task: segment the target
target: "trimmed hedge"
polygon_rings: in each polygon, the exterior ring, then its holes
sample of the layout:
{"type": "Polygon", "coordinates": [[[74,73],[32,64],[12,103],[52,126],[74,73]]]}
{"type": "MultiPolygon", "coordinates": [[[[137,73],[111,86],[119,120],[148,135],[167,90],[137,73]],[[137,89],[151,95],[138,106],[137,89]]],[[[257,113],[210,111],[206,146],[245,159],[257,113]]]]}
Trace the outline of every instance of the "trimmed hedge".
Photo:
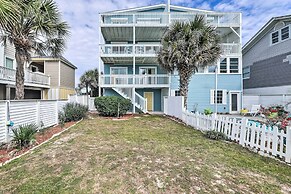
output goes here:
{"type": "Polygon", "coordinates": [[[122,116],[128,112],[131,107],[131,102],[129,99],[121,98],[123,97],[111,96],[104,96],[95,98],[94,104],[97,110],[101,116],[110,116],[114,117],[119,116],[117,115],[122,116]],[[119,105],[119,114],[118,113],[118,103],[119,105]]]}

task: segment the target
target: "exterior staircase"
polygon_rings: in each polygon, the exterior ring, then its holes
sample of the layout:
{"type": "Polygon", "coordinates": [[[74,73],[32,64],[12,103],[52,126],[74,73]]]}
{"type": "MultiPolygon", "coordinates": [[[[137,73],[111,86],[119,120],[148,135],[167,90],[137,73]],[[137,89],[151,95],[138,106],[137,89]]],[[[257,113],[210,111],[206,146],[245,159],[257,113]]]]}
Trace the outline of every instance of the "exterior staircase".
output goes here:
{"type": "MultiPolygon", "coordinates": [[[[144,113],[145,113],[149,112],[147,110],[147,99],[146,99],[140,95],[136,92],[135,93],[135,99],[134,106],[140,110],[144,113]]],[[[128,99],[132,101],[133,102],[132,93],[132,88],[112,88],[113,90],[126,99],[128,99]]]]}

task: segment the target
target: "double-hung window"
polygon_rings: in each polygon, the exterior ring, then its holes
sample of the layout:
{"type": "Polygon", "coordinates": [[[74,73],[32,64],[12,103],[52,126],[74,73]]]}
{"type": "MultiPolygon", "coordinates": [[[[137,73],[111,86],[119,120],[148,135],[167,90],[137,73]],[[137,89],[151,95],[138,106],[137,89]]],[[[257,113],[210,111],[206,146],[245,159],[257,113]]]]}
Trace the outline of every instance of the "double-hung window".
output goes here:
{"type": "Polygon", "coordinates": [[[239,62],[238,58],[230,58],[230,73],[239,73],[239,62]]]}
{"type": "Polygon", "coordinates": [[[227,58],[222,58],[220,62],[220,73],[227,73],[227,58]]]}
{"type": "Polygon", "coordinates": [[[281,31],[281,40],[285,40],[289,38],[289,26],[282,28],[281,31]]]}

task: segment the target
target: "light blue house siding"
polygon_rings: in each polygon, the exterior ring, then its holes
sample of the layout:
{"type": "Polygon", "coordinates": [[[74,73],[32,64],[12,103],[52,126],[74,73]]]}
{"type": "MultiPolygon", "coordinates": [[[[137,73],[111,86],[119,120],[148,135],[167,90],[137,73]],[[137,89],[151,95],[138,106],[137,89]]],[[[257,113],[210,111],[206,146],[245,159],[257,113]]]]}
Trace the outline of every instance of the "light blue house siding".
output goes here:
{"type": "MultiPolygon", "coordinates": [[[[211,99],[211,93],[210,91],[215,89],[215,74],[195,74],[191,79],[189,86],[188,98],[187,105],[187,110],[193,111],[195,106],[199,112],[203,112],[205,108],[209,108],[215,111],[215,105],[210,103],[211,99]]],[[[242,87],[241,74],[217,74],[217,84],[218,82],[217,90],[227,90],[227,94],[230,91],[241,91],[242,87]]],[[[229,112],[229,95],[227,95],[227,102],[226,104],[217,104],[217,111],[221,113],[225,113],[229,112]]],[[[179,90],[179,76],[171,76],[171,90],[179,90]]]]}

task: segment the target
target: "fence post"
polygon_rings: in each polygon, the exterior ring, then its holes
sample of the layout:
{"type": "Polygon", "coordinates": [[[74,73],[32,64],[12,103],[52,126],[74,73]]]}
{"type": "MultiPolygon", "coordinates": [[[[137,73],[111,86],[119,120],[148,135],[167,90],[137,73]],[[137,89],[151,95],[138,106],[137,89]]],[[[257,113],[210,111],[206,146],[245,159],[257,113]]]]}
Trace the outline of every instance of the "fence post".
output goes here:
{"type": "Polygon", "coordinates": [[[240,135],[239,144],[243,146],[244,148],[245,146],[246,131],[248,119],[244,118],[242,118],[241,126],[240,135]]]}
{"type": "Polygon", "coordinates": [[[8,143],[9,143],[9,127],[7,126],[7,122],[10,118],[9,117],[10,113],[9,112],[9,101],[5,101],[5,142],[8,143]]]}
{"type": "Polygon", "coordinates": [[[211,130],[214,131],[215,130],[216,118],[216,113],[213,113],[211,119],[211,130]]]}
{"type": "Polygon", "coordinates": [[[41,127],[40,124],[40,102],[38,99],[36,102],[36,125],[40,128],[41,127]]]}
{"type": "Polygon", "coordinates": [[[55,105],[56,109],[55,107],[56,115],[56,124],[59,124],[58,115],[58,100],[55,101],[55,105]]]}
{"type": "Polygon", "coordinates": [[[289,126],[287,127],[286,136],[286,154],[285,161],[289,163],[291,163],[291,126],[289,126]]]}
{"type": "Polygon", "coordinates": [[[196,121],[196,127],[198,130],[199,126],[199,113],[197,112],[195,113],[196,121]]]}

